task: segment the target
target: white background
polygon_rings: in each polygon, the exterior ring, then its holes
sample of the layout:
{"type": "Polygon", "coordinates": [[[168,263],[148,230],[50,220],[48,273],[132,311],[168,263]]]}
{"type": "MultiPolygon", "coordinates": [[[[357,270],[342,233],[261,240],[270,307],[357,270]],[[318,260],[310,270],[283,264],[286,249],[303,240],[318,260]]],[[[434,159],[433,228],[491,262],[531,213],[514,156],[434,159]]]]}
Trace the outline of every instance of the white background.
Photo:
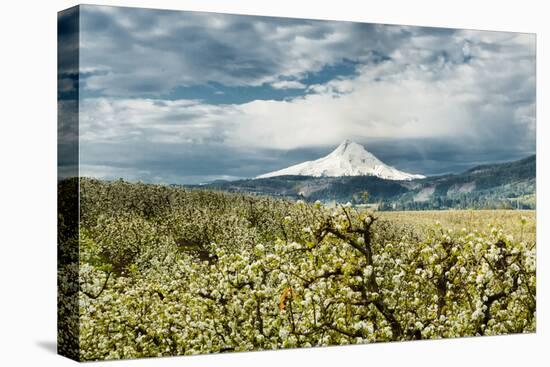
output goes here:
{"type": "MultiPolygon", "coordinates": [[[[11,0],[3,3],[0,17],[0,97],[0,224],[0,366],[63,366],[75,363],[55,354],[56,322],[56,18],[56,11],[78,4],[72,1],[55,0],[35,2],[11,0]]],[[[538,289],[538,333],[530,335],[475,338],[438,341],[429,341],[263,352],[111,362],[119,366],[183,365],[190,366],[295,366],[381,365],[432,366],[530,366],[547,365],[550,359],[549,344],[548,268],[550,264],[547,250],[549,214],[548,145],[548,129],[546,122],[548,116],[550,48],[549,11],[544,9],[545,1],[472,1],[468,0],[440,1],[405,0],[353,1],[219,0],[137,1],[94,1],[98,4],[119,5],[325,19],[529,32],[537,32],[537,109],[538,289]]]]}

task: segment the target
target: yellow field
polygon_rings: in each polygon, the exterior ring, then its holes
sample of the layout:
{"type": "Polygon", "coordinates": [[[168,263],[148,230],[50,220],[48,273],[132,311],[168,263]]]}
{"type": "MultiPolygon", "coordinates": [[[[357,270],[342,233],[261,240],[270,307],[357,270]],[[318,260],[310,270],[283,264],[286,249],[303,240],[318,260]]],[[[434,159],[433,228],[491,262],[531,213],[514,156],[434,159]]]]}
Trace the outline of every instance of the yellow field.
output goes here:
{"type": "Polygon", "coordinates": [[[433,228],[434,223],[439,222],[444,229],[451,229],[458,232],[464,228],[470,231],[476,230],[482,232],[490,231],[491,227],[501,228],[506,233],[510,234],[517,240],[534,243],[536,239],[536,212],[533,210],[448,210],[444,211],[415,211],[381,212],[377,213],[380,218],[390,220],[395,223],[410,225],[422,228],[433,228]]]}

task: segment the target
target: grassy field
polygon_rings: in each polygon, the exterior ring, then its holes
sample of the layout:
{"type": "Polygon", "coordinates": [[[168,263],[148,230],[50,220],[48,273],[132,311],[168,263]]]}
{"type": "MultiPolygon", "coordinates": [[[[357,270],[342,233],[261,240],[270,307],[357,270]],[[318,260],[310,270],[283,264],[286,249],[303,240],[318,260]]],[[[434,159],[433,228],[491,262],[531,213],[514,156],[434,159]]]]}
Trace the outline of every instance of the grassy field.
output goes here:
{"type": "Polygon", "coordinates": [[[377,214],[380,218],[385,219],[397,224],[411,225],[417,227],[419,234],[428,228],[434,228],[434,224],[440,223],[441,227],[455,231],[461,231],[465,229],[469,231],[489,232],[494,227],[512,236],[515,240],[524,241],[530,244],[534,244],[536,240],[536,212],[533,210],[453,210],[435,211],[412,211],[378,212],[377,214]]]}

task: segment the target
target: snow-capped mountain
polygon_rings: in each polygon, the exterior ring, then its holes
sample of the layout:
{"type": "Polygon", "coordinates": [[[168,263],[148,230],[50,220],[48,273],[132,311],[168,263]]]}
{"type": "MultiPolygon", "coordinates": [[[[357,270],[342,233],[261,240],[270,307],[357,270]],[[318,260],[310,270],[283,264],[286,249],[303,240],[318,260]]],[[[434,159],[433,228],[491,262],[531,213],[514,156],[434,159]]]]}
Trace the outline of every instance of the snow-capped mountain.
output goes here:
{"type": "Polygon", "coordinates": [[[385,164],[372,154],[366,150],[363,146],[349,140],[345,140],[332,152],[326,156],[316,160],[303,162],[283,169],[258,176],[255,178],[264,178],[287,175],[294,175],[320,177],[363,176],[375,176],[383,179],[392,180],[409,180],[425,178],[423,175],[407,173],[385,164]]]}

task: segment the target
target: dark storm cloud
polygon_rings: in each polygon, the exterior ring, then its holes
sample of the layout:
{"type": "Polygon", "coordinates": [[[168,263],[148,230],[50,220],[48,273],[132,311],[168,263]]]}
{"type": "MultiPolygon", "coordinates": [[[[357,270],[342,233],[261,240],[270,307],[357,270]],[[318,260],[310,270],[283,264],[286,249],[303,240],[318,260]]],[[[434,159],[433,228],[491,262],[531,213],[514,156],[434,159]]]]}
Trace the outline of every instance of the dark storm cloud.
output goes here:
{"type": "Polygon", "coordinates": [[[106,179],[115,179],[122,177],[135,181],[156,182],[180,184],[196,184],[221,179],[230,180],[253,177],[262,172],[275,169],[281,164],[293,164],[298,160],[308,157],[315,159],[318,152],[327,149],[312,149],[284,152],[276,150],[262,149],[252,151],[229,147],[214,141],[195,144],[179,144],[147,145],[133,144],[121,145],[117,143],[99,143],[91,145],[84,145],[81,149],[81,156],[86,156],[86,161],[82,164],[81,175],[98,177],[106,179]]]}
{"type": "Polygon", "coordinates": [[[79,36],[79,7],[74,7],[58,13],[57,35],[58,41],[57,59],[58,85],[58,99],[73,100],[78,98],[78,77],[79,73],[78,66],[79,36]]]}
{"type": "Polygon", "coordinates": [[[78,65],[79,37],[79,14],[78,7],[74,7],[58,13],[58,28],[57,71],[58,91],[57,95],[58,101],[58,129],[57,133],[58,147],[57,151],[58,163],[58,179],[78,176],[78,169],[79,129],[78,120],[79,92],[78,65]]]}
{"type": "Polygon", "coordinates": [[[229,86],[256,86],[284,79],[300,79],[323,69],[327,65],[335,65],[345,60],[360,61],[370,59],[375,51],[379,57],[385,57],[410,35],[410,31],[393,25],[394,32],[385,32],[381,26],[347,22],[338,22],[186,12],[95,6],[81,6],[82,49],[81,64],[84,71],[98,70],[102,73],[91,74],[85,81],[84,88],[110,95],[156,95],[168,93],[177,86],[199,85],[214,81],[229,86]]]}
{"type": "Polygon", "coordinates": [[[388,164],[409,172],[424,174],[428,176],[462,172],[479,165],[490,163],[510,161],[524,158],[534,153],[533,149],[525,149],[520,146],[508,146],[501,144],[480,145],[463,141],[459,142],[455,139],[396,139],[394,140],[374,141],[366,145],[367,149],[388,164]]]}

